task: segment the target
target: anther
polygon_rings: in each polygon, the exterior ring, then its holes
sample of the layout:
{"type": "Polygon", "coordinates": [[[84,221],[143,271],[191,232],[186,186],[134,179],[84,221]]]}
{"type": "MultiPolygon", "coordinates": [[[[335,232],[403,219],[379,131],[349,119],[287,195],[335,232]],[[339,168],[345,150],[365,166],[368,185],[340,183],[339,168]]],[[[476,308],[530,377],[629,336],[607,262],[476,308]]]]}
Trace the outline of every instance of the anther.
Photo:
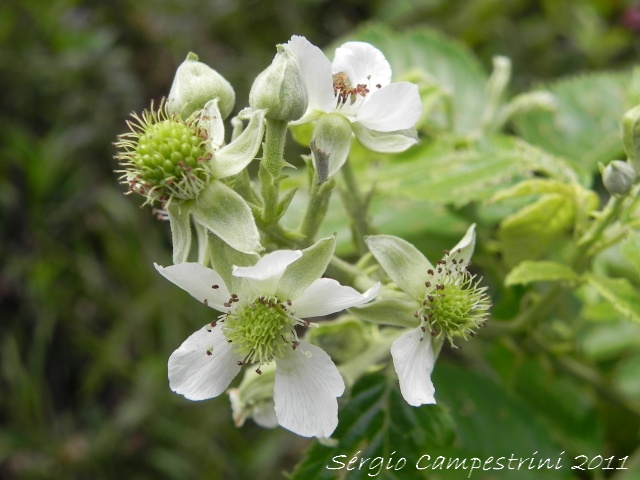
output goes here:
{"type": "Polygon", "coordinates": [[[205,306],[208,306],[208,299],[205,298],[203,303],[204,303],[205,306]]]}
{"type": "Polygon", "coordinates": [[[219,287],[219,285],[215,284],[213,286],[212,284],[212,289],[218,289],[219,287]]]}

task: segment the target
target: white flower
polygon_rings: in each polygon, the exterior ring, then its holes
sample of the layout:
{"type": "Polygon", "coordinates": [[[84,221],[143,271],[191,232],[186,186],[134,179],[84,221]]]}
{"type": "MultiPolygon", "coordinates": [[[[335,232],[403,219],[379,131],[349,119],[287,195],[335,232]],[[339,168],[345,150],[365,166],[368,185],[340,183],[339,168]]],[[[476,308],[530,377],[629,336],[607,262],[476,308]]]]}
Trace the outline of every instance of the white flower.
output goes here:
{"type": "Polygon", "coordinates": [[[349,128],[366,148],[380,152],[401,152],[418,142],[414,127],[421,114],[422,106],[417,85],[407,82],[391,83],[391,67],[381,52],[370,44],[362,42],[347,42],[337,49],[332,64],[320,49],[301,36],[293,36],[287,44],[297,57],[308,95],[308,107],[304,116],[292,124],[300,124],[318,120],[314,139],[319,149],[330,152],[329,177],[344,164],[350,148],[345,139],[337,142],[321,134],[323,129],[330,130],[349,128]]]}
{"type": "Polygon", "coordinates": [[[435,390],[430,378],[436,359],[435,349],[439,349],[445,339],[452,344],[455,337],[468,338],[475,335],[475,330],[486,323],[487,310],[490,306],[485,287],[481,287],[467,269],[475,244],[475,225],[472,225],[458,244],[433,266],[414,246],[397,237],[387,235],[369,236],[366,241],[372,253],[395,284],[414,301],[410,311],[408,307],[402,313],[410,318],[395,320],[391,323],[397,324],[418,323],[417,327],[413,327],[401,335],[392,345],[391,352],[403,397],[412,406],[435,403],[435,390]]]}
{"type": "MultiPolygon", "coordinates": [[[[302,256],[317,245],[303,251],[281,250],[264,255],[254,266],[234,267],[226,283],[218,272],[196,263],[184,263],[164,268],[155,266],[161,274],[205,304],[223,313],[217,321],[207,325],[190,336],[171,356],[168,363],[170,387],[190,400],[202,400],[218,396],[225,391],[243,365],[257,364],[256,372],[260,373],[260,366],[275,362],[276,368],[274,392],[275,412],[280,425],[302,436],[329,437],[337,425],[337,399],[344,392],[344,382],[330,357],[320,348],[298,339],[295,326],[311,326],[304,318],[322,316],[368,302],[377,295],[378,284],[363,294],[332,279],[318,277],[318,255],[302,256]]],[[[335,243],[331,238],[331,248],[323,250],[332,254],[335,243]]]]}

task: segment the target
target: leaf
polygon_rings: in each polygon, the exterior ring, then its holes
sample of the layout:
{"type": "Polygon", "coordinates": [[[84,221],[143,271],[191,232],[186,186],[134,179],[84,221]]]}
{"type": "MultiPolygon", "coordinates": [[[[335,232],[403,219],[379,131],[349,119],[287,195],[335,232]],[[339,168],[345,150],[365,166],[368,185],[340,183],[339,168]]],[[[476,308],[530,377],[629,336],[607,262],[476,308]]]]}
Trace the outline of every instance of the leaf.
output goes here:
{"type": "Polygon", "coordinates": [[[501,243],[501,248],[507,264],[513,266],[524,260],[532,260],[540,257],[555,245],[556,241],[560,239],[573,223],[574,215],[574,206],[571,198],[561,194],[548,194],[501,221],[498,237],[501,243]]]}
{"type": "MultiPolygon", "coordinates": [[[[436,84],[453,105],[453,124],[455,132],[470,132],[479,127],[485,105],[485,85],[488,77],[476,57],[463,45],[433,30],[424,27],[406,32],[398,33],[392,31],[380,24],[374,24],[359,30],[354,34],[350,34],[348,39],[369,42],[384,53],[392,68],[394,81],[408,80],[418,84],[422,91],[429,90],[436,84]]],[[[439,116],[435,120],[441,129],[447,125],[446,107],[442,104],[439,116]]]]}
{"type": "Polygon", "coordinates": [[[531,111],[519,115],[515,120],[516,130],[523,139],[552,153],[568,159],[579,171],[595,172],[598,162],[608,163],[611,159],[621,156],[623,148],[620,138],[620,121],[629,106],[626,96],[630,75],[626,73],[599,73],[565,79],[544,87],[555,95],[558,105],[555,112],[531,111]]]}
{"type": "Polygon", "coordinates": [[[489,142],[481,145],[460,145],[456,139],[446,138],[434,142],[418,145],[385,166],[377,183],[377,188],[379,192],[389,196],[397,196],[459,206],[488,198],[502,185],[515,177],[527,171],[521,160],[520,155],[513,151],[499,149],[489,142]]]}
{"type": "Polygon", "coordinates": [[[518,284],[525,284],[546,281],[561,281],[563,280],[574,281],[578,280],[578,276],[572,269],[565,265],[559,263],[548,261],[523,261],[514,268],[507,276],[505,280],[505,285],[510,286],[518,284]]]}
{"type": "MultiPolygon", "coordinates": [[[[319,479],[334,479],[336,472],[340,472],[340,460],[347,464],[353,455],[371,459],[381,456],[386,460],[393,456],[395,462],[402,457],[408,457],[404,468],[396,472],[385,470],[386,478],[395,479],[405,478],[405,470],[414,472],[415,461],[427,447],[439,445],[444,447],[453,440],[453,424],[450,416],[442,407],[433,405],[416,408],[409,406],[401,396],[396,386],[389,385],[389,379],[380,372],[361,378],[354,386],[350,400],[340,415],[340,423],[332,438],[338,440],[338,445],[334,447],[327,447],[317,443],[310,448],[305,457],[289,477],[294,480],[319,479]]],[[[361,479],[370,478],[368,474],[376,472],[367,462],[363,468],[349,472],[349,479],[361,479]]]]}
{"type": "MultiPolygon", "coordinates": [[[[503,388],[479,373],[441,362],[436,367],[434,378],[439,405],[428,405],[417,408],[408,406],[398,391],[395,378],[391,381],[380,372],[361,378],[354,387],[352,397],[340,414],[340,424],[333,437],[338,443],[333,448],[314,443],[290,477],[294,480],[348,478],[349,480],[370,478],[376,475],[375,458],[382,457],[383,465],[378,478],[393,479],[433,478],[456,480],[468,477],[470,460],[474,457],[485,459],[512,455],[523,458],[530,457],[536,451],[536,459],[553,458],[554,465],[560,451],[543,424],[521,404],[509,397],[503,388]],[[418,461],[423,468],[428,462],[425,455],[430,455],[431,463],[440,455],[450,458],[469,459],[464,469],[416,469],[418,461]],[[406,460],[403,468],[394,470],[401,458],[406,460]],[[355,455],[356,461],[348,472],[346,466],[355,455]],[[353,468],[366,460],[361,468],[353,468]],[[454,419],[456,431],[454,443],[454,419]]],[[[509,480],[570,479],[570,471],[523,470],[510,472],[505,468],[498,477],[509,480]]]]}
{"type": "Polygon", "coordinates": [[[640,275],[640,235],[638,232],[634,232],[621,246],[621,252],[626,261],[628,262],[638,275],[640,275]]]}
{"type": "Polygon", "coordinates": [[[611,303],[614,308],[620,313],[633,321],[640,322],[640,295],[637,288],[632,285],[627,279],[621,278],[610,278],[594,274],[590,274],[586,276],[589,283],[601,296],[611,303]]]}

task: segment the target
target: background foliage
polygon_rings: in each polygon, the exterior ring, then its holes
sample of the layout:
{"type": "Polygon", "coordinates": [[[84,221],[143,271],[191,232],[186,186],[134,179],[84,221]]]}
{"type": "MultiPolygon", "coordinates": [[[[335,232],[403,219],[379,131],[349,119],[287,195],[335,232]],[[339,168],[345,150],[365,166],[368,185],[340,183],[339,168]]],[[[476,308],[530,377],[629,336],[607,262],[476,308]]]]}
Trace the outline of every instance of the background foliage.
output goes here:
{"type": "MultiPolygon", "coordinates": [[[[577,89],[556,82],[550,89],[570,88],[564,99],[578,110],[587,97],[621,115],[634,92],[616,90],[617,78],[629,79],[637,57],[640,11],[629,1],[481,0],[462,2],[398,0],[355,1],[290,0],[274,3],[244,0],[130,1],[10,0],[0,5],[0,368],[0,476],[5,478],[268,479],[292,470],[309,442],[285,431],[264,431],[249,423],[239,430],[233,426],[226,397],[196,405],[168,391],[165,360],[188,334],[209,320],[210,312],[156,275],[151,263],[170,264],[169,227],[137,207],[137,199],[123,197],[115,176],[112,144],[128,113],[167,93],[177,64],[192,50],[221,73],[236,87],[238,109],[245,105],[251,80],[272,60],[276,45],[297,33],[324,47],[342,37],[367,39],[385,51],[396,71],[403,71],[402,54],[406,45],[385,33],[428,25],[461,41],[478,55],[461,54],[470,71],[456,107],[473,121],[474,104],[491,69],[491,56],[501,53],[513,59],[513,94],[568,74],[607,68],[625,72],[577,89]],[[569,98],[569,92],[582,92],[585,98],[569,98]]],[[[488,455],[496,448],[578,455],[631,455],[638,443],[638,419],[606,396],[606,387],[594,390],[582,383],[573,363],[554,365],[554,357],[531,339],[523,356],[508,342],[475,342],[459,354],[446,353],[437,366],[435,382],[452,418],[430,427],[435,434],[420,445],[450,453],[488,455]],[[468,364],[470,359],[485,358],[484,365],[468,364]]],[[[411,151],[399,162],[380,188],[389,193],[397,209],[373,205],[376,224],[421,246],[431,258],[454,243],[464,227],[466,201],[437,185],[455,158],[442,158],[452,147],[438,143],[432,147],[432,185],[412,185],[411,151]]],[[[621,319],[604,303],[592,299],[581,313],[578,301],[564,305],[562,315],[590,321],[580,329],[580,355],[631,398],[640,401],[640,326],[621,319]]],[[[540,122],[525,115],[513,127],[524,138],[548,152],[581,162],[585,151],[594,155],[575,168],[585,186],[593,183],[595,164],[622,154],[615,125],[585,126],[586,138],[567,143],[535,128],[540,122]],[[596,128],[614,136],[602,151],[594,152],[588,142],[596,128]]],[[[500,275],[487,255],[483,267],[498,296],[494,316],[508,318],[523,295],[524,287],[500,288],[500,275]]],[[[483,150],[464,153],[488,160],[486,178],[514,163],[504,159],[503,139],[483,150]]],[[[426,135],[442,127],[437,122],[424,130],[426,135]]],[[[548,334],[562,338],[562,324],[548,334]]],[[[480,246],[490,253],[491,242],[480,239],[480,246]]],[[[489,183],[482,185],[488,199],[493,193],[489,183]]],[[[603,269],[621,269],[620,263],[612,262],[603,269]]],[[[485,214],[498,216],[499,203],[485,214]]],[[[393,403],[393,393],[377,392],[393,403]]],[[[415,49],[425,43],[414,37],[415,49]]]]}

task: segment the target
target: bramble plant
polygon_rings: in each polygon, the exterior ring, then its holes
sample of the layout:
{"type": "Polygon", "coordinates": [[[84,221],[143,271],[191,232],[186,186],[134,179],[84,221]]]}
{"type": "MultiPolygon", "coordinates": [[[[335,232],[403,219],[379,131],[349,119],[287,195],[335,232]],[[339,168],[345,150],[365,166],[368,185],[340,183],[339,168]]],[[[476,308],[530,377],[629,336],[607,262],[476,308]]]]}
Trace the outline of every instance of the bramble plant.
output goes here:
{"type": "MultiPolygon", "coordinates": [[[[321,478],[334,455],[388,458],[392,450],[403,456],[424,453],[425,446],[444,448],[452,442],[454,400],[440,402],[434,367],[440,354],[455,355],[488,369],[493,355],[513,366],[534,352],[554,369],[560,369],[639,420],[640,402],[600,374],[579,346],[592,341],[590,323],[610,322],[614,332],[629,320],[640,322],[640,225],[637,171],[640,165],[640,106],[640,76],[586,76],[507,98],[511,66],[507,57],[496,57],[492,74],[487,78],[465,50],[426,31],[399,36],[375,28],[338,47],[332,61],[302,36],[278,46],[274,60],[253,82],[248,105],[231,119],[229,136],[223,122],[235,109],[235,92],[225,79],[191,53],[178,69],[168,97],[136,116],[116,144],[122,182],[170,223],[174,265],[155,267],[165,277],[219,314],[185,340],[168,359],[170,389],[194,401],[229,393],[236,426],[251,418],[264,427],[281,426],[301,436],[319,438],[291,478],[321,478]],[[287,132],[310,152],[302,160],[284,157],[287,132]],[[628,112],[617,116],[594,93],[628,112]],[[236,388],[229,387],[244,366],[244,378],[236,388]],[[589,118],[589,111],[607,112],[601,119],[589,118]],[[433,227],[429,236],[423,228],[427,219],[433,227]],[[456,245],[442,253],[436,246],[456,245]],[[611,160],[624,151],[626,160],[611,160]]],[[[496,372],[499,377],[519,374],[515,366],[496,372]]],[[[577,387],[568,387],[567,395],[579,396],[577,387]]],[[[456,386],[464,393],[465,375],[456,386]]]]}

